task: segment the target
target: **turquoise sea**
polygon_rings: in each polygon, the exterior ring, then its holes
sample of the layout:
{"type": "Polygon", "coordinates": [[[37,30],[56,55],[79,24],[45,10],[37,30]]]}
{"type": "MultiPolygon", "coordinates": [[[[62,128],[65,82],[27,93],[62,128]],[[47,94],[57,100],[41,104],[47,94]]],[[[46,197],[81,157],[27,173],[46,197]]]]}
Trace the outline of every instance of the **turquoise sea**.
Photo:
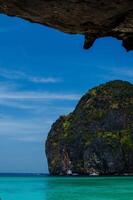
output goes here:
{"type": "Polygon", "coordinates": [[[133,177],[49,177],[0,177],[0,200],[133,200],[133,177]]]}

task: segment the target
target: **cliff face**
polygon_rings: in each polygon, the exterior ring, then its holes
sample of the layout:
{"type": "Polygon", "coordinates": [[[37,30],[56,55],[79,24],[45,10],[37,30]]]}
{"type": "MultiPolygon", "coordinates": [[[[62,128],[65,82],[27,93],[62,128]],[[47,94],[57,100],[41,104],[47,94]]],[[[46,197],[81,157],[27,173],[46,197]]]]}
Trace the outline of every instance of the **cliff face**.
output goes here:
{"type": "Polygon", "coordinates": [[[0,0],[0,12],[11,16],[15,16],[23,18],[28,20],[34,22],[46,25],[60,30],[67,33],[80,34],[84,34],[85,38],[84,48],[89,48],[97,38],[102,37],[108,36],[112,36],[122,40],[123,42],[123,46],[128,50],[133,50],[133,1],[131,0],[71,0],[0,0]]]}
{"type": "Polygon", "coordinates": [[[49,170],[51,174],[56,175],[64,175],[73,173],[84,174],[114,174],[133,173],[133,85],[127,82],[121,81],[113,81],[92,89],[83,96],[76,107],[74,111],[67,116],[62,116],[53,124],[48,136],[46,143],[46,153],[48,161],[49,170]]]}

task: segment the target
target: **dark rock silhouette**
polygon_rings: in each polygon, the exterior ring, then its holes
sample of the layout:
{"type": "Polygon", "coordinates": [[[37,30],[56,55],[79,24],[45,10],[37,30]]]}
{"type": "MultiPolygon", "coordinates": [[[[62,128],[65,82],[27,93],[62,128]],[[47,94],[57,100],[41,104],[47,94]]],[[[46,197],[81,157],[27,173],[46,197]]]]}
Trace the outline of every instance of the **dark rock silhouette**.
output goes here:
{"type": "Polygon", "coordinates": [[[15,16],[23,18],[29,20],[29,21],[38,23],[53,27],[67,33],[77,34],[84,34],[85,38],[84,48],[86,49],[91,47],[94,42],[97,38],[108,36],[112,36],[117,38],[123,41],[123,46],[128,50],[133,50],[133,1],[131,0],[70,0],[0,0],[0,12],[11,16],[15,16]]]}

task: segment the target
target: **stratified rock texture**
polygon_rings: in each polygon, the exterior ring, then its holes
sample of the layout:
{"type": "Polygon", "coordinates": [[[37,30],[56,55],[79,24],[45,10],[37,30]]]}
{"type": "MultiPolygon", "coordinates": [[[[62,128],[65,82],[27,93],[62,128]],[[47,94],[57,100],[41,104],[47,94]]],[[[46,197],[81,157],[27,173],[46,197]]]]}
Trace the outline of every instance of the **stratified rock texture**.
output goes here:
{"type": "Polygon", "coordinates": [[[85,35],[85,41],[84,48],[89,48],[97,38],[107,36],[112,36],[117,38],[123,40],[123,46],[128,50],[133,50],[133,0],[0,0],[0,13],[4,13],[11,16],[15,16],[23,18],[33,22],[35,22],[50,26],[58,29],[64,32],[77,34],[76,33],[85,35]]]}
{"type": "Polygon", "coordinates": [[[122,174],[126,173],[133,174],[133,85],[128,82],[117,80],[119,81],[113,81],[92,89],[83,96],[77,105],[75,110],[67,116],[62,116],[53,124],[48,136],[46,143],[46,152],[50,174],[55,175],[78,174],[82,175],[85,174],[94,174],[107,175],[122,174]]]}

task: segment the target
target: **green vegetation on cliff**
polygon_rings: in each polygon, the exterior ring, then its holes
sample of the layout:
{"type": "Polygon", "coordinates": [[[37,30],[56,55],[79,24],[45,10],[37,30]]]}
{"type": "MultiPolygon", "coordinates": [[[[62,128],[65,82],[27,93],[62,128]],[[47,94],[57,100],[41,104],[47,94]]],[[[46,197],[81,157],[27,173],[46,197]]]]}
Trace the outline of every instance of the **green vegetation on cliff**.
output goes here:
{"type": "Polygon", "coordinates": [[[49,133],[48,138],[46,144],[46,152],[50,173],[58,175],[65,174],[69,172],[81,174],[90,174],[94,173],[99,174],[114,174],[133,173],[133,86],[130,82],[115,80],[117,81],[112,81],[94,88],[88,91],[81,99],[73,112],[67,116],[60,117],[53,125],[49,133]]]}

